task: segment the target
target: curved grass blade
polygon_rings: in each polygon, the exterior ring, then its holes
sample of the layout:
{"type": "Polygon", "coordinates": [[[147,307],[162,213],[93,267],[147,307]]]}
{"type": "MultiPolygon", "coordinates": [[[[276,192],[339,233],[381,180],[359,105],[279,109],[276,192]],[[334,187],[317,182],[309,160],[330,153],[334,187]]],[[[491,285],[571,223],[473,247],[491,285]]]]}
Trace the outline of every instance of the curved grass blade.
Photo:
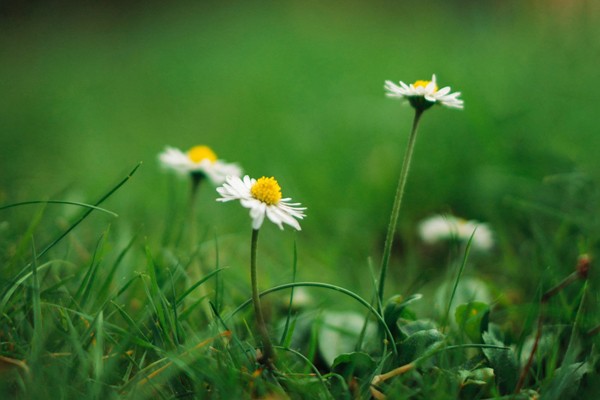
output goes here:
{"type": "MultiPolygon", "coordinates": [[[[267,295],[267,294],[282,290],[289,289],[293,287],[318,287],[339,292],[348,296],[356,300],[372,313],[382,325],[392,347],[393,353],[397,355],[397,351],[393,336],[390,331],[383,318],[375,308],[371,304],[355,293],[345,288],[330,284],[318,282],[298,282],[294,283],[290,283],[277,286],[264,291],[258,294],[261,297],[267,295]]],[[[234,310],[231,313],[225,320],[227,320],[249,305],[253,300],[248,299],[234,310]]]]}
{"type": "Polygon", "coordinates": [[[54,200],[35,200],[33,201],[27,201],[15,203],[3,206],[0,206],[0,211],[11,208],[25,205],[40,204],[55,204],[72,205],[90,209],[100,211],[108,214],[118,218],[118,214],[109,210],[93,205],[85,203],[72,201],[54,200]]]}
{"type": "Polygon", "coordinates": [[[278,346],[273,346],[276,348],[282,350],[287,351],[295,355],[304,361],[311,369],[315,374],[324,389],[324,392],[328,394],[327,398],[334,399],[330,392],[328,387],[324,380],[324,379],[317,367],[306,357],[300,352],[290,348],[286,347],[278,346]]]}

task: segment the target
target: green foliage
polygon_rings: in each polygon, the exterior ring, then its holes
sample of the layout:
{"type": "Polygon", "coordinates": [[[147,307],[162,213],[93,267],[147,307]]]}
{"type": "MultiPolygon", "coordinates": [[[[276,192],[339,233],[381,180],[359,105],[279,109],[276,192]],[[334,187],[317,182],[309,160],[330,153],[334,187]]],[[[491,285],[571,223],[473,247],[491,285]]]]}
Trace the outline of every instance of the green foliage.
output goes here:
{"type": "Polygon", "coordinates": [[[490,310],[487,304],[480,302],[473,302],[471,303],[463,304],[458,306],[455,311],[455,319],[457,324],[472,342],[481,342],[482,333],[488,330],[489,314],[490,310]]]}
{"type": "MultiPolygon", "coordinates": [[[[513,350],[509,348],[510,349],[483,348],[483,352],[494,370],[499,391],[503,394],[511,393],[516,386],[519,372],[519,365],[513,350]]],[[[483,333],[482,337],[484,344],[499,346],[505,345],[491,333],[489,331],[483,333]]]]}

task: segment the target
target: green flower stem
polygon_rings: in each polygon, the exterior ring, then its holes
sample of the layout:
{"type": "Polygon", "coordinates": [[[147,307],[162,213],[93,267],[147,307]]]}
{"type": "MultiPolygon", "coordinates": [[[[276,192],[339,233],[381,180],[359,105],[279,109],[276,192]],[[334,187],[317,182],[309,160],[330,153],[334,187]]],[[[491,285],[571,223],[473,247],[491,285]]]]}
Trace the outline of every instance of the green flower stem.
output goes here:
{"type": "Polygon", "coordinates": [[[254,307],[257,327],[263,346],[263,354],[259,361],[263,363],[270,369],[274,369],[273,362],[275,359],[275,353],[267,331],[262,311],[258,289],[257,278],[256,257],[259,229],[253,229],[251,243],[251,262],[250,266],[252,294],[252,300],[254,307]]]}
{"type": "Polygon", "coordinates": [[[386,275],[389,261],[392,249],[392,245],[405,187],[409,171],[417,134],[417,130],[421,116],[424,110],[420,108],[416,108],[412,128],[404,158],[401,172],[395,196],[385,241],[380,273],[378,293],[380,304],[383,304],[383,299],[386,275]]]}

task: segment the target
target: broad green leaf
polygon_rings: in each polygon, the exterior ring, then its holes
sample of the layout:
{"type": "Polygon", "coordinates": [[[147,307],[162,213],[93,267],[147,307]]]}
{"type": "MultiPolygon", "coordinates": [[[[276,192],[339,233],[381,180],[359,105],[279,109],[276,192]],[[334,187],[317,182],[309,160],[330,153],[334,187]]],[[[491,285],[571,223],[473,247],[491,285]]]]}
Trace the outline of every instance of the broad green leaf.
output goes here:
{"type": "Polygon", "coordinates": [[[354,352],[352,353],[342,354],[336,357],[332,365],[332,372],[336,373],[342,376],[347,380],[355,376],[362,377],[371,375],[376,368],[377,362],[367,354],[362,352],[354,352]]]}
{"type": "Polygon", "coordinates": [[[491,368],[481,368],[473,370],[461,370],[457,373],[460,379],[460,399],[467,399],[482,398],[482,396],[489,397],[495,377],[494,370],[491,368]]]}
{"type": "Polygon", "coordinates": [[[445,336],[436,329],[430,329],[428,330],[418,331],[402,342],[398,348],[399,353],[397,365],[404,365],[409,363],[422,356],[435,345],[444,340],[445,336]]]}
{"type": "Polygon", "coordinates": [[[555,371],[555,375],[550,381],[550,383],[547,389],[543,391],[544,399],[552,400],[574,398],[575,395],[579,386],[580,381],[585,374],[593,370],[587,362],[577,362],[564,366],[562,366],[555,371]]]}
{"type": "Polygon", "coordinates": [[[383,316],[387,326],[389,327],[392,334],[396,340],[401,340],[405,338],[402,334],[401,330],[398,327],[397,323],[399,319],[412,320],[416,320],[416,315],[406,307],[410,304],[421,299],[423,295],[419,294],[415,294],[405,298],[401,295],[392,296],[385,304],[383,316]]]}
{"type": "MultiPolygon", "coordinates": [[[[519,365],[515,354],[512,349],[506,350],[507,349],[485,348],[482,350],[488,360],[496,375],[498,388],[502,394],[507,394],[514,390],[517,382],[519,371],[519,365]]],[[[501,341],[497,339],[489,332],[484,332],[482,335],[483,342],[486,344],[500,346],[506,346],[501,341]]]]}
{"type": "Polygon", "coordinates": [[[486,303],[478,302],[470,302],[472,303],[462,304],[457,307],[455,313],[455,320],[460,330],[461,328],[470,340],[476,343],[481,343],[481,333],[487,330],[489,319],[489,307],[486,303]]]}
{"type": "MultiPolygon", "coordinates": [[[[459,283],[458,283],[450,309],[451,315],[453,315],[457,306],[461,304],[478,301],[489,304],[492,301],[492,297],[488,288],[488,284],[482,280],[473,277],[463,276],[459,283]]],[[[439,315],[444,315],[447,309],[454,282],[448,281],[441,285],[436,292],[435,297],[435,307],[439,315]]]]}

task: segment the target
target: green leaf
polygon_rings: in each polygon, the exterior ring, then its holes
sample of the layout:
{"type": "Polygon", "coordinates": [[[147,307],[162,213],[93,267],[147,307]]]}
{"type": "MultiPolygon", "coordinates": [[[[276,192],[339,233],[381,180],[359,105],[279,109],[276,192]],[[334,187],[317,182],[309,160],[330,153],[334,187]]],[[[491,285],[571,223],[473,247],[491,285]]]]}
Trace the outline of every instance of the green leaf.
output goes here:
{"type": "Polygon", "coordinates": [[[416,332],[403,341],[399,347],[399,355],[397,361],[397,365],[405,365],[424,355],[436,345],[444,340],[445,336],[436,329],[429,329],[416,332]]]}
{"type": "Polygon", "coordinates": [[[353,396],[344,377],[343,377],[338,374],[332,373],[328,375],[328,384],[330,388],[329,390],[334,399],[339,400],[352,400],[353,396]]]}
{"type": "MultiPolygon", "coordinates": [[[[511,349],[484,348],[482,351],[488,360],[496,375],[498,388],[502,394],[509,393],[514,390],[518,379],[519,367],[516,356],[513,350],[511,349]]],[[[489,332],[484,332],[482,335],[483,342],[486,344],[500,346],[504,346],[504,343],[497,339],[489,332]]]]}
{"type": "Polygon", "coordinates": [[[434,296],[436,312],[443,316],[449,307],[451,313],[454,313],[457,306],[461,304],[478,301],[489,304],[492,300],[492,296],[488,288],[488,284],[483,280],[473,277],[463,276],[457,285],[450,308],[448,305],[449,299],[452,294],[453,282],[447,281],[440,285],[434,296]]]}
{"type": "Polygon", "coordinates": [[[471,303],[462,304],[457,307],[455,311],[455,319],[457,324],[472,342],[481,343],[481,334],[487,330],[489,319],[489,307],[486,303],[480,302],[469,302],[471,303]]]}
{"type": "Polygon", "coordinates": [[[434,321],[427,319],[421,319],[413,321],[400,320],[396,323],[405,339],[410,336],[417,332],[422,331],[433,329],[437,329],[437,325],[434,321]]]}
{"type": "Polygon", "coordinates": [[[473,370],[461,370],[457,373],[460,379],[460,399],[470,399],[486,397],[490,395],[492,385],[495,377],[494,370],[491,368],[481,368],[473,370]]]}
{"type": "Polygon", "coordinates": [[[556,370],[554,376],[549,383],[548,387],[544,392],[544,399],[555,400],[562,398],[574,398],[574,397],[579,386],[580,381],[585,374],[593,370],[590,366],[588,362],[578,362],[563,366],[562,366],[556,370]]]}
{"type": "Polygon", "coordinates": [[[377,362],[367,354],[363,352],[352,352],[354,353],[341,354],[335,359],[332,365],[332,372],[336,373],[342,376],[347,380],[348,380],[355,376],[361,377],[370,376],[376,368],[377,362]]]}
{"type": "Polygon", "coordinates": [[[408,309],[407,306],[412,303],[421,299],[423,295],[419,294],[415,294],[405,298],[401,295],[396,295],[388,299],[384,308],[383,316],[387,326],[389,327],[392,334],[396,340],[400,340],[404,339],[401,330],[398,328],[397,323],[399,319],[403,319],[412,320],[416,319],[415,314],[408,309]]]}

